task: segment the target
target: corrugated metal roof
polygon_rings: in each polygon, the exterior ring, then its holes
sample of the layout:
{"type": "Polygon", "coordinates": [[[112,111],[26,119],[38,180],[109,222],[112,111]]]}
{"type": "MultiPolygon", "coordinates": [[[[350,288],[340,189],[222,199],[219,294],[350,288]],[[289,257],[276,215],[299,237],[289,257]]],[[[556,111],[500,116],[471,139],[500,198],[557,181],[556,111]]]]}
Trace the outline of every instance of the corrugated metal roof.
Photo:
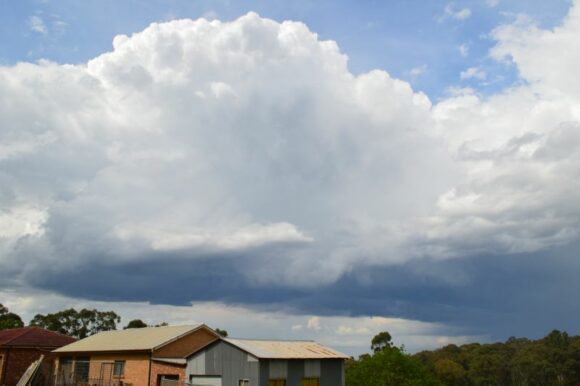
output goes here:
{"type": "Polygon", "coordinates": [[[225,338],[223,340],[243,350],[260,359],[346,359],[350,357],[313,341],[291,341],[259,340],[234,339],[225,338]]]}
{"type": "Polygon", "coordinates": [[[196,325],[194,326],[169,326],[142,328],[102,332],[63,347],[54,351],[59,353],[74,352],[98,352],[121,351],[149,351],[174,340],[187,333],[197,329],[205,325],[196,325]]]}

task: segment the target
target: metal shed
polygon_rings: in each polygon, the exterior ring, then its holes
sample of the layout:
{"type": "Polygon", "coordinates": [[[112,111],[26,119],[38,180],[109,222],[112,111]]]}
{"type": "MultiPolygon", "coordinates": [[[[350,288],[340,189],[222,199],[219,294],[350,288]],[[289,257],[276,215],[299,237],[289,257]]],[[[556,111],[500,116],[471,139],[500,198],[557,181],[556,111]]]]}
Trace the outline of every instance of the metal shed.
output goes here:
{"type": "Polygon", "coordinates": [[[245,340],[247,339],[221,339],[190,356],[187,361],[186,376],[190,383],[195,386],[344,386],[344,361],[348,356],[313,341],[245,340]]]}

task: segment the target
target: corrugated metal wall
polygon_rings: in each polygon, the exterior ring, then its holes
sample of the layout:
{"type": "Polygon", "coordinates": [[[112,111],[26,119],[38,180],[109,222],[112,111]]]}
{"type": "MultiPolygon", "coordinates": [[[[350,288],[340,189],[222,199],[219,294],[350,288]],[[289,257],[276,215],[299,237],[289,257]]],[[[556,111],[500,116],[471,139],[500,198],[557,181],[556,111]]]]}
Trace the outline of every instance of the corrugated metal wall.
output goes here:
{"type": "Polygon", "coordinates": [[[268,379],[286,379],[286,386],[299,386],[303,377],[315,377],[320,378],[320,386],[344,386],[344,361],[341,359],[326,359],[324,360],[264,360],[260,361],[260,386],[268,386],[268,379]]]}
{"type": "Polygon", "coordinates": [[[239,380],[244,379],[250,380],[250,385],[254,385],[259,386],[259,376],[260,372],[258,360],[244,352],[230,345],[223,342],[219,342],[212,345],[200,353],[189,358],[186,370],[186,375],[189,381],[190,375],[220,375],[222,378],[222,386],[238,386],[239,380]]]}

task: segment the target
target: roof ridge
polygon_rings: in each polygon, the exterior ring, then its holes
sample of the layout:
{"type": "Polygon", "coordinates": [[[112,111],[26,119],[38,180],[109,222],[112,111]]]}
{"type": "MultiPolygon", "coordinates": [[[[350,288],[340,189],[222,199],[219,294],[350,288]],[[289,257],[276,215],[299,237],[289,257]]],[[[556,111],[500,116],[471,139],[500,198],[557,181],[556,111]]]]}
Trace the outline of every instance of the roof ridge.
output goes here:
{"type": "Polygon", "coordinates": [[[307,342],[318,343],[318,342],[314,340],[310,340],[306,339],[307,340],[293,339],[275,339],[255,338],[257,339],[251,338],[234,338],[226,337],[225,339],[237,340],[244,341],[255,341],[276,342],[307,342]]]}

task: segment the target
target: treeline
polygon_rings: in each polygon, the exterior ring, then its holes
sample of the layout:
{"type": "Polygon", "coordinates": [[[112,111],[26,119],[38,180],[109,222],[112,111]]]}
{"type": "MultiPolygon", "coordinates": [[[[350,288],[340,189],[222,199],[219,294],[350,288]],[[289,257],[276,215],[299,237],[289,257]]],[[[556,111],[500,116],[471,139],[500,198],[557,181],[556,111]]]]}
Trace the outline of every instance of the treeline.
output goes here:
{"type": "MultiPolygon", "coordinates": [[[[33,319],[29,322],[28,326],[34,326],[61,333],[78,339],[82,339],[100,332],[113,330],[117,329],[118,325],[121,321],[121,317],[113,311],[101,311],[94,309],[84,309],[78,310],[71,308],[54,313],[42,314],[36,314],[33,319]]],[[[4,306],[0,303],[0,330],[15,328],[24,327],[24,323],[20,316],[11,312],[4,306]]],[[[167,326],[166,322],[154,325],[150,325],[139,319],[135,319],[128,322],[124,329],[137,328],[167,326]]],[[[227,331],[218,328],[214,330],[222,336],[226,337],[228,335],[227,331]]]]}
{"type": "Polygon", "coordinates": [[[580,336],[570,336],[565,332],[554,330],[544,338],[537,340],[531,340],[524,338],[510,338],[504,343],[483,344],[475,343],[459,346],[451,344],[434,351],[425,351],[412,355],[405,353],[404,348],[393,346],[389,333],[382,333],[374,337],[371,346],[373,353],[361,355],[357,360],[352,359],[347,363],[346,376],[346,386],[384,386],[391,385],[402,386],[427,385],[468,386],[580,386],[580,336]]]}
{"type": "Polygon", "coordinates": [[[449,345],[434,351],[425,351],[415,354],[413,357],[427,367],[444,385],[463,386],[479,385],[550,386],[571,386],[580,385],[580,336],[570,336],[565,332],[554,330],[544,338],[537,340],[531,340],[524,338],[509,338],[505,343],[483,344],[474,343],[460,346],[449,345]]]}

